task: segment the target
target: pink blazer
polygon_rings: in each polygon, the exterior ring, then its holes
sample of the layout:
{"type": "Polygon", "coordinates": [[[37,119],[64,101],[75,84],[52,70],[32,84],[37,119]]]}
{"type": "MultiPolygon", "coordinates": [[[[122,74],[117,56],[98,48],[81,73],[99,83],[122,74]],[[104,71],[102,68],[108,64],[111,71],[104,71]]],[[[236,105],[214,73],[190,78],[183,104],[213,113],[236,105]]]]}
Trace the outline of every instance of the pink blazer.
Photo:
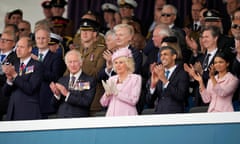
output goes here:
{"type": "Polygon", "coordinates": [[[117,84],[118,77],[118,75],[113,76],[108,79],[115,82],[117,85],[118,93],[117,95],[114,95],[107,97],[104,92],[104,94],[100,100],[101,105],[105,107],[108,106],[108,110],[107,111],[106,116],[122,116],[133,115],[137,115],[136,105],[140,96],[141,88],[141,76],[136,74],[129,74],[127,78],[121,83],[117,84]]]}
{"type": "Polygon", "coordinates": [[[220,80],[217,75],[215,77],[217,81],[217,83],[214,87],[211,80],[209,78],[208,84],[206,89],[201,92],[201,96],[204,103],[210,103],[209,105],[208,112],[230,112],[234,111],[232,103],[232,98],[235,91],[238,85],[238,78],[233,75],[229,72],[222,78],[220,80]]]}

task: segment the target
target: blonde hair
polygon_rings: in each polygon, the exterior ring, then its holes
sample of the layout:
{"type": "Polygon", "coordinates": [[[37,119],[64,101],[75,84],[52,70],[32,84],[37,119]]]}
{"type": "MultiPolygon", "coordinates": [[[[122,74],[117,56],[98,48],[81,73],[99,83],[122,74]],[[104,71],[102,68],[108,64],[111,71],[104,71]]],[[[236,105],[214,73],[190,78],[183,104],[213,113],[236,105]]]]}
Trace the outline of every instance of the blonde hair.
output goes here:
{"type": "Polygon", "coordinates": [[[120,28],[124,28],[128,29],[128,31],[130,35],[134,35],[134,30],[132,26],[128,24],[120,24],[116,25],[113,29],[115,31],[119,29],[120,28]]]}
{"type": "Polygon", "coordinates": [[[118,59],[123,60],[123,61],[126,65],[128,70],[128,73],[133,73],[135,70],[135,63],[133,57],[120,57],[116,59],[113,61],[113,68],[116,73],[116,69],[115,66],[114,61],[118,59]]]}

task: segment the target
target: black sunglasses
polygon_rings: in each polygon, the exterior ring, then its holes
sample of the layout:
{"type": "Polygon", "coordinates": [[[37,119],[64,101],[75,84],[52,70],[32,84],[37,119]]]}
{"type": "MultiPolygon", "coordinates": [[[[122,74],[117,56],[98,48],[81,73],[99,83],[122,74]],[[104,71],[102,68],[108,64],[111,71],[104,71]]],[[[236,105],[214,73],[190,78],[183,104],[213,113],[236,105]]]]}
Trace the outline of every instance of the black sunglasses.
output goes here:
{"type": "Polygon", "coordinates": [[[232,27],[234,29],[240,29],[240,25],[236,24],[232,24],[231,28],[232,27]]]}
{"type": "Polygon", "coordinates": [[[174,14],[168,14],[164,13],[160,15],[163,17],[169,17],[173,15],[174,14]]]}

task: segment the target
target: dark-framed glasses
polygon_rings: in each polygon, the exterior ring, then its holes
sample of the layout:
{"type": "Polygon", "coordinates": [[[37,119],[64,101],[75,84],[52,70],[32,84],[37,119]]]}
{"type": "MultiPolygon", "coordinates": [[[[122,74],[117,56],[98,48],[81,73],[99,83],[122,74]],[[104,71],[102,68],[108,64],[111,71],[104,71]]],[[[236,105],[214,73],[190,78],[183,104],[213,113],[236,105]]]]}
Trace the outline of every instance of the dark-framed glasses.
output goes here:
{"type": "Polygon", "coordinates": [[[8,42],[12,42],[14,41],[10,39],[0,38],[0,41],[4,43],[8,42]]]}

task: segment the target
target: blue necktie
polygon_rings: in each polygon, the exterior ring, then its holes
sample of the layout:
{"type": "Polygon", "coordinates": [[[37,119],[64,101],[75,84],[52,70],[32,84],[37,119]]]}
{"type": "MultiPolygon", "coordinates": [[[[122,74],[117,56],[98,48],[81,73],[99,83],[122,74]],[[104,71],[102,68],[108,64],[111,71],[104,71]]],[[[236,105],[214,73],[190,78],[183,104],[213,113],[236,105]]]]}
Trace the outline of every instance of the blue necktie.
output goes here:
{"type": "Polygon", "coordinates": [[[165,76],[167,80],[169,77],[170,71],[168,69],[166,72],[165,70],[165,76]]]}
{"type": "Polygon", "coordinates": [[[6,56],[7,55],[2,54],[1,57],[1,62],[3,62],[3,61],[6,56]]]}

